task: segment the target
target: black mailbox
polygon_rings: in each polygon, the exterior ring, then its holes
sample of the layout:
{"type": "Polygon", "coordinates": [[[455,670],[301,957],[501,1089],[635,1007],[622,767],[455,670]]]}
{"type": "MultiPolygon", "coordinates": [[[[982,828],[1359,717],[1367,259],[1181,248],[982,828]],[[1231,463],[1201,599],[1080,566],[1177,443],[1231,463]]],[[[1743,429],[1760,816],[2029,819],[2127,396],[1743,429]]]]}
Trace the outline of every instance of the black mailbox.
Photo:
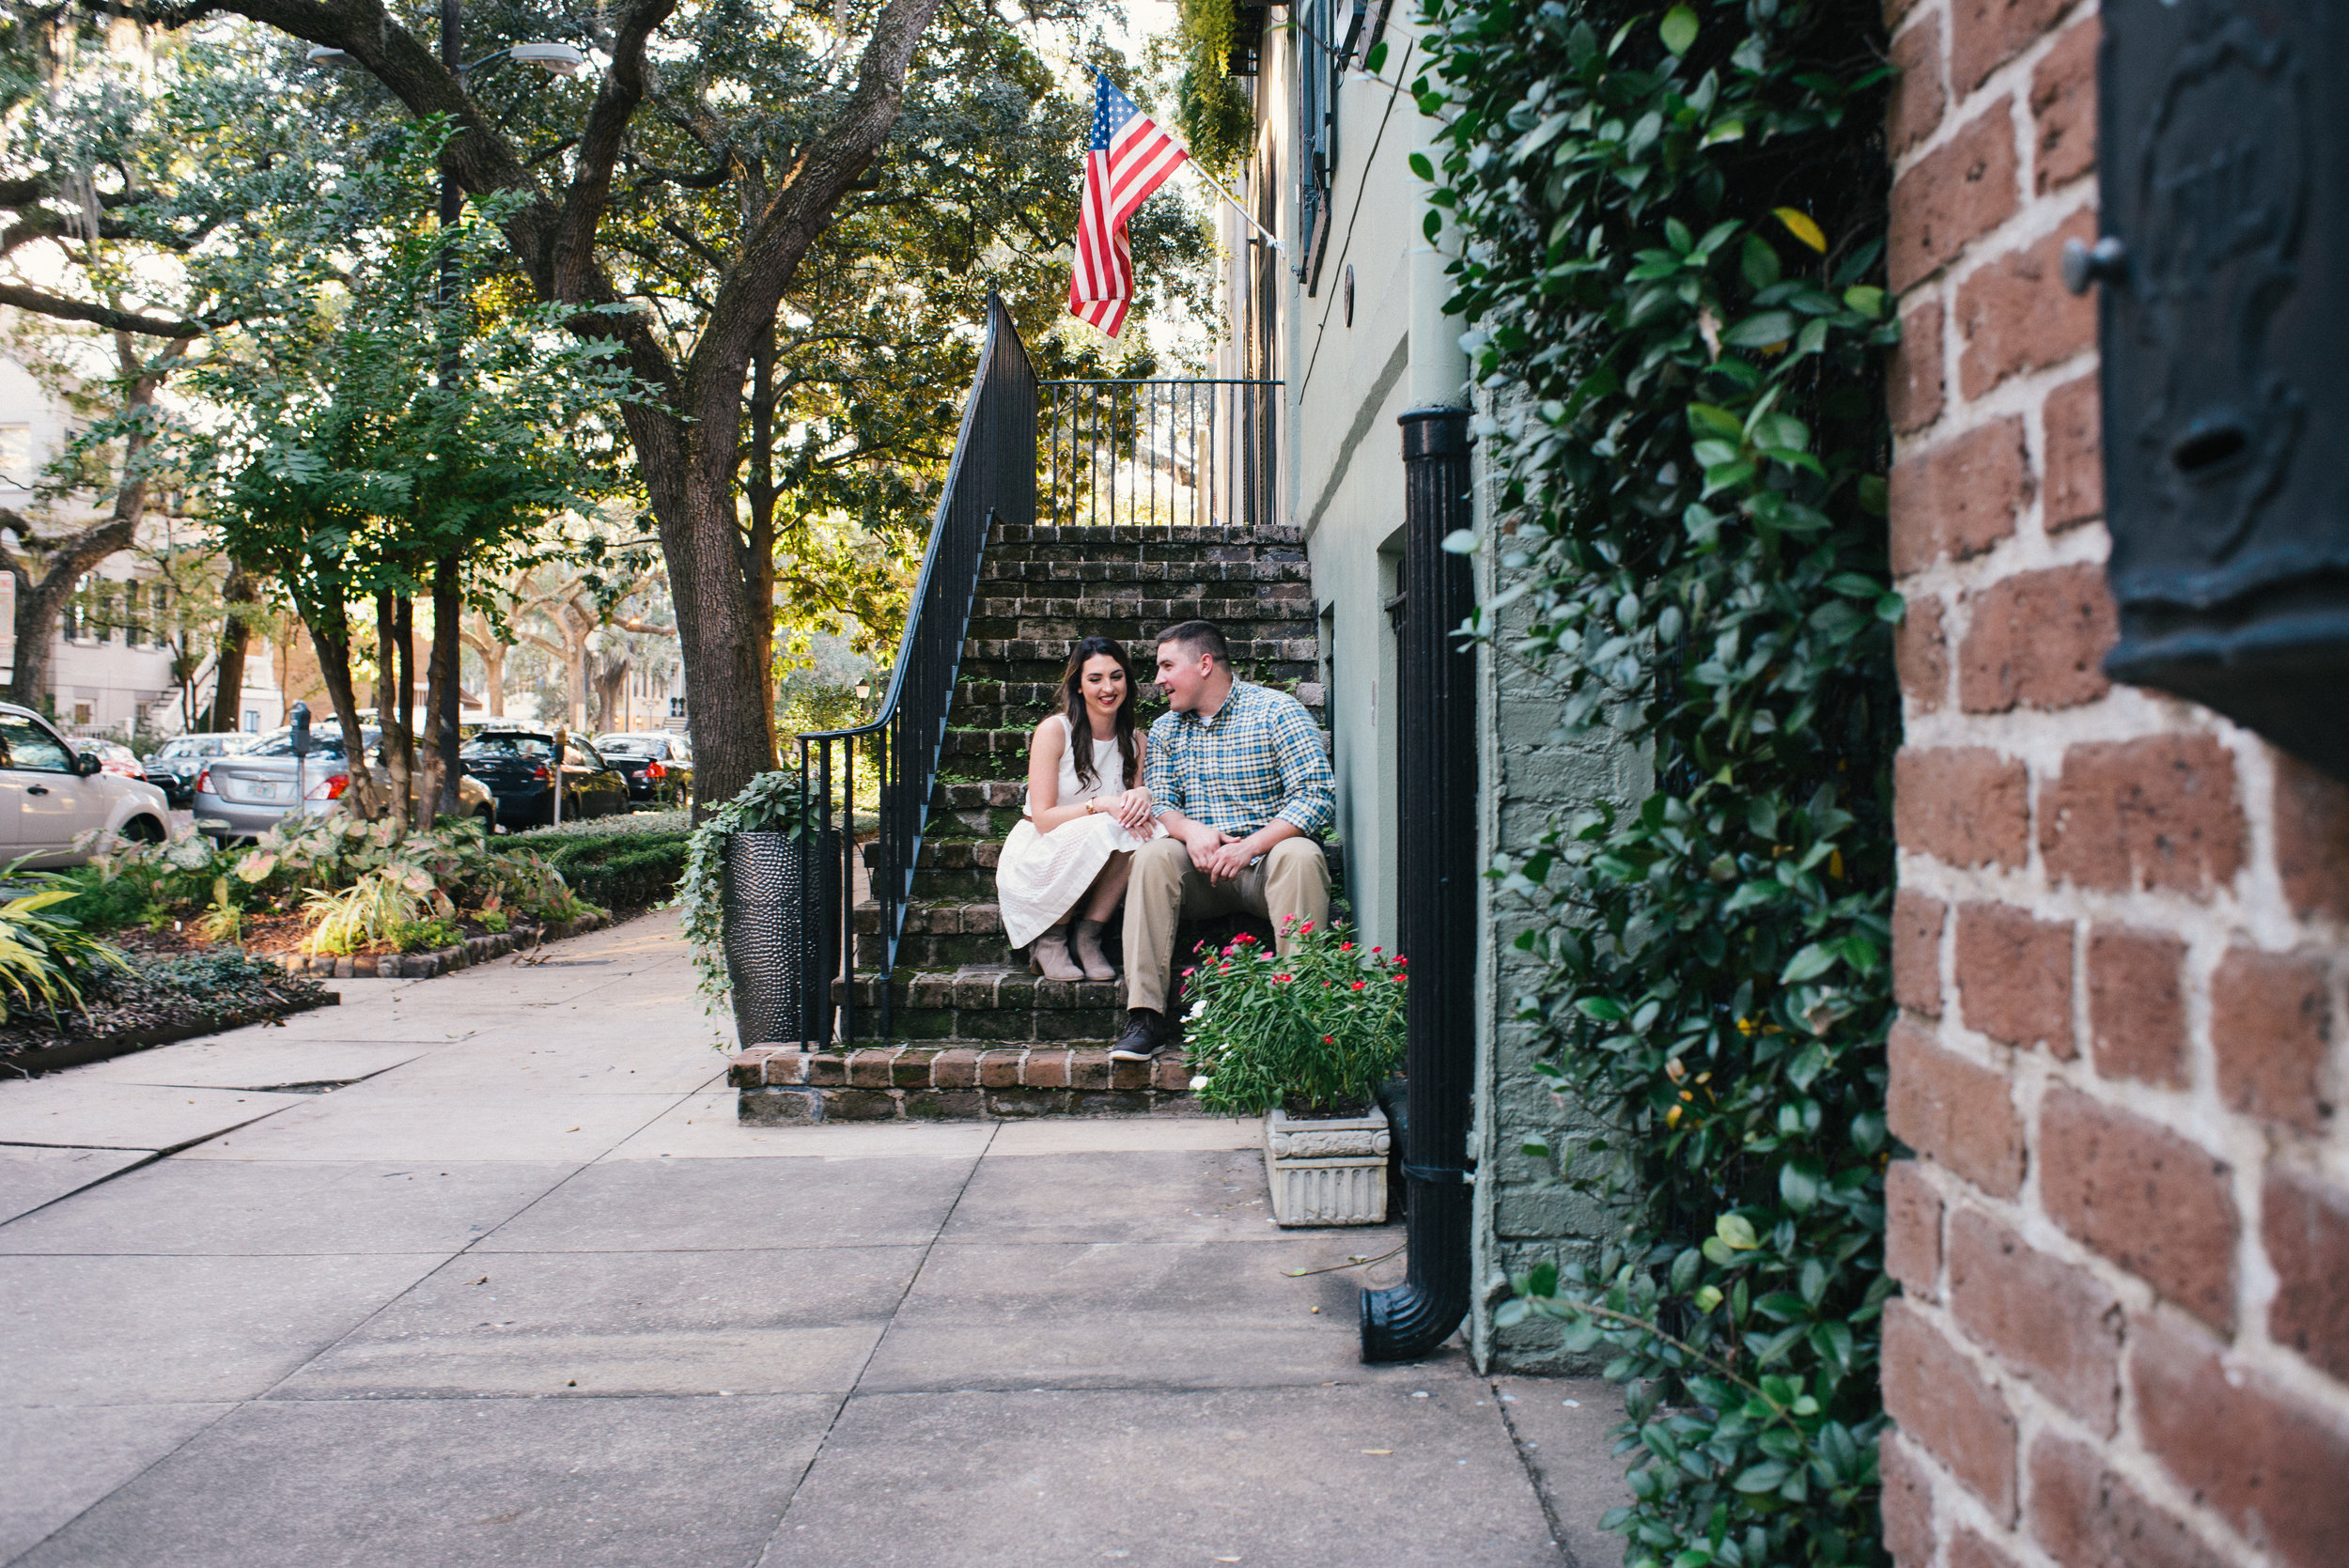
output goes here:
{"type": "Polygon", "coordinates": [[[2121,612],[2121,638],[2105,665],[2116,679],[2187,696],[2232,718],[2338,777],[2348,779],[2349,617],[2349,7],[2279,0],[2105,0],[2099,78],[2100,243],[2069,248],[2065,280],[2077,290],[2099,280],[2106,507],[2112,542],[2108,577],[2121,612]]]}

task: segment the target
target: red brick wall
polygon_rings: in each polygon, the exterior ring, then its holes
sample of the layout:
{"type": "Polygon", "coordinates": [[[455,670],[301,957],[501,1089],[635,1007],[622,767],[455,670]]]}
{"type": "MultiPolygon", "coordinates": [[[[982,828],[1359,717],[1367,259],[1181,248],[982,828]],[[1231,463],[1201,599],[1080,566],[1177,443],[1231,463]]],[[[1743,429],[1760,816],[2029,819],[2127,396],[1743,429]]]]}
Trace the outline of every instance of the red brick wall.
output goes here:
{"type": "Polygon", "coordinates": [[[1916,1155],[1890,1171],[1888,1265],[1905,1287],[1886,1318],[1884,1388],[1899,1429],[1883,1446],[1887,1539],[1902,1567],[2337,1568],[2349,1561],[2349,1135],[2343,1132],[2344,939],[2349,919],[2349,794],[2198,706],[2108,682],[2099,666],[2116,626],[2105,583],[2093,303],[2063,292],[2055,267],[2064,239],[2094,233],[2094,7],[2049,0],[1890,0],[1901,80],[1889,130],[1896,165],[1890,266],[1906,337],[1892,370],[1891,558],[1910,608],[1898,650],[1907,728],[1897,777],[1902,886],[1895,915],[1891,1126],[1916,1155]]]}

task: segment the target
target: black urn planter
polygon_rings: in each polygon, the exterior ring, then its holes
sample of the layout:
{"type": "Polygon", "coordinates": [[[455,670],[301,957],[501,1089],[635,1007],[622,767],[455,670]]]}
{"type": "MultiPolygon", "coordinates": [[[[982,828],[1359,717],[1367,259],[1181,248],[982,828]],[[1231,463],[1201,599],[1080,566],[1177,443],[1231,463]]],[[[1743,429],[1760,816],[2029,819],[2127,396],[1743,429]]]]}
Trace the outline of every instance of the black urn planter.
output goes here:
{"type": "Polygon", "coordinates": [[[794,835],[772,831],[737,831],[727,836],[723,888],[723,950],[740,1045],[830,1042],[833,982],[840,972],[839,882],[841,844],[838,832],[794,835]]]}

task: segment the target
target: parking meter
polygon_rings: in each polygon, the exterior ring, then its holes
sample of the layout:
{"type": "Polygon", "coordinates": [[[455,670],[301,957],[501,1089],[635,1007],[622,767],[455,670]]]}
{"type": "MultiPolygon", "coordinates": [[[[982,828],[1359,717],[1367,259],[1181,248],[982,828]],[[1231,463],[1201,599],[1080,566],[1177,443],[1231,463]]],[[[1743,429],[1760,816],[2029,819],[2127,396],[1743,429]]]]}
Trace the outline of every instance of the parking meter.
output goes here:
{"type": "Polygon", "coordinates": [[[296,701],[289,710],[289,748],[296,759],[296,787],[294,799],[288,815],[297,818],[303,811],[306,797],[306,756],[313,747],[310,712],[306,703],[296,701]]]}

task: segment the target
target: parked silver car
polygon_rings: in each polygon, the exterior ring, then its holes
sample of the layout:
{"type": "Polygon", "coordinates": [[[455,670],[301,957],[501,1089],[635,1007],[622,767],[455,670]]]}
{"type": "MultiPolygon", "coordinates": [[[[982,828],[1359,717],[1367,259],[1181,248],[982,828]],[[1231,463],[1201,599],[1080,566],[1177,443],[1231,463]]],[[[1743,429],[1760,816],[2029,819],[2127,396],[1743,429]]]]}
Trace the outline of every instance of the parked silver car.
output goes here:
{"type": "Polygon", "coordinates": [[[168,805],[162,790],[143,781],[102,770],[98,756],[80,754],[37,712],[0,703],[0,860],[28,858],[36,867],[79,864],[87,855],[75,849],[73,841],[86,832],[101,829],[130,839],[160,841],[167,835],[168,805]]]}
{"type": "MultiPolygon", "coordinates": [[[[243,753],[210,759],[197,777],[193,798],[196,831],[226,843],[257,837],[289,815],[324,815],[337,811],[351,781],[339,725],[330,722],[312,730],[312,749],[304,759],[293,756],[289,728],[274,731],[243,753]]],[[[495,797],[471,775],[459,774],[458,791],[460,812],[493,830],[497,807],[495,797]]],[[[372,728],[363,731],[363,743],[372,770],[381,775],[381,732],[372,728]]]]}

